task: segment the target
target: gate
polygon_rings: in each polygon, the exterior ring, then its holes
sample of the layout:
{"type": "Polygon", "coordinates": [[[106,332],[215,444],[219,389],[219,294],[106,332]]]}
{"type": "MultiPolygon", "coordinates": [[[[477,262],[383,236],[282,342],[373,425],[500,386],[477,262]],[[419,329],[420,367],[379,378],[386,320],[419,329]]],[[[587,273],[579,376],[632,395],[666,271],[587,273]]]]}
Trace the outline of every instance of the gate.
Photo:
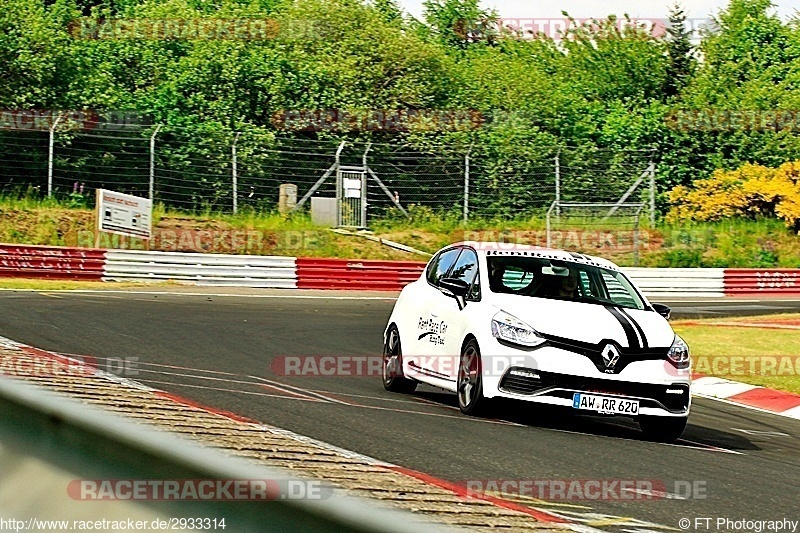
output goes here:
{"type": "Polygon", "coordinates": [[[366,228],[367,190],[367,170],[363,167],[357,167],[339,166],[336,171],[337,211],[337,227],[366,228]]]}

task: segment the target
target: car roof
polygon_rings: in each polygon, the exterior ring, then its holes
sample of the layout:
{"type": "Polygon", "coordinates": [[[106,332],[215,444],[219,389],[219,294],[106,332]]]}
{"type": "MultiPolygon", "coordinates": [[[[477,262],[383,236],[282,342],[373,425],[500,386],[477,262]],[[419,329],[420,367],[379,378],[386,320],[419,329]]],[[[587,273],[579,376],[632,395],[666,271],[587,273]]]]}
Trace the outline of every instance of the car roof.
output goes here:
{"type": "Polygon", "coordinates": [[[480,254],[487,256],[523,256],[562,260],[565,261],[592,265],[617,271],[621,269],[615,264],[607,259],[569,251],[531,245],[513,243],[476,241],[463,241],[447,246],[468,246],[480,254]]]}

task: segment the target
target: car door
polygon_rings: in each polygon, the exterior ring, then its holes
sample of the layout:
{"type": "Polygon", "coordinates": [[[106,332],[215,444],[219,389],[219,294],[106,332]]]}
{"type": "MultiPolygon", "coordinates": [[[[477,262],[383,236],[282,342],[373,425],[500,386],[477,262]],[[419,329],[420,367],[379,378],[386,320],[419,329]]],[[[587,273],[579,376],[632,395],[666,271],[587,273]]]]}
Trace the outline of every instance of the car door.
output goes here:
{"type": "MultiPolygon", "coordinates": [[[[470,326],[467,319],[468,315],[466,308],[460,309],[456,299],[439,291],[439,295],[433,299],[432,315],[436,316],[440,324],[440,340],[443,342],[435,347],[435,354],[439,361],[438,366],[441,372],[447,375],[449,379],[457,380],[458,364],[460,359],[461,345],[463,339],[470,326]]],[[[476,252],[470,248],[464,247],[453,266],[447,274],[447,277],[461,280],[474,289],[466,296],[467,306],[474,305],[479,298],[478,288],[474,285],[478,272],[478,258],[476,252]]]]}
{"type": "Polygon", "coordinates": [[[443,343],[441,334],[444,327],[438,315],[438,310],[441,305],[440,300],[445,297],[438,288],[438,282],[450,271],[461,251],[460,246],[441,251],[430,263],[426,273],[427,283],[420,289],[418,302],[414,302],[415,306],[414,321],[414,331],[410,337],[414,348],[404,356],[409,366],[424,369],[427,373],[441,374],[437,370],[437,348],[443,343]]]}

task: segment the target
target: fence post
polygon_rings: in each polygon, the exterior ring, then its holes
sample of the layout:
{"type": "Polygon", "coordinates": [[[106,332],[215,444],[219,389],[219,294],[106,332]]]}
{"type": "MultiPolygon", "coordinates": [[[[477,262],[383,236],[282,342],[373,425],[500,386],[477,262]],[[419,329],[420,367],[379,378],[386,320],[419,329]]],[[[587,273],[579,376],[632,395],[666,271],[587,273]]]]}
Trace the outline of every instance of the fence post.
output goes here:
{"type": "Polygon", "coordinates": [[[368,165],[367,156],[372,144],[370,140],[367,144],[362,157],[362,167],[363,171],[361,179],[362,190],[361,203],[361,224],[365,229],[367,226],[367,197],[368,199],[367,190],[367,177],[368,165]]]}
{"type": "Polygon", "coordinates": [[[237,143],[241,132],[236,132],[236,133],[232,147],[232,186],[233,204],[232,202],[233,210],[233,214],[237,214],[238,206],[238,189],[237,178],[238,180],[237,171],[237,143]]]}
{"type": "Polygon", "coordinates": [[[50,128],[49,133],[48,169],[47,192],[48,197],[52,196],[53,180],[54,136],[54,132],[63,115],[60,112],[50,128]]]}
{"type": "Polygon", "coordinates": [[[655,165],[653,161],[650,161],[648,169],[649,173],[649,182],[650,188],[649,194],[650,208],[650,224],[651,228],[655,226],[655,185],[656,187],[655,178],[655,165]]]}
{"type": "Polygon", "coordinates": [[[555,170],[555,194],[556,216],[560,218],[561,185],[560,180],[560,155],[561,147],[559,147],[556,155],[554,160],[555,170]]]}
{"type": "Polygon", "coordinates": [[[472,147],[472,143],[465,154],[465,163],[464,186],[463,215],[463,220],[464,224],[467,224],[469,216],[469,195],[470,173],[470,154],[472,147]]]}
{"type": "Polygon", "coordinates": [[[155,168],[155,142],[156,136],[163,125],[159,124],[151,136],[150,141],[150,161],[149,174],[150,172],[149,181],[149,198],[152,202],[154,198],[155,168]]]}

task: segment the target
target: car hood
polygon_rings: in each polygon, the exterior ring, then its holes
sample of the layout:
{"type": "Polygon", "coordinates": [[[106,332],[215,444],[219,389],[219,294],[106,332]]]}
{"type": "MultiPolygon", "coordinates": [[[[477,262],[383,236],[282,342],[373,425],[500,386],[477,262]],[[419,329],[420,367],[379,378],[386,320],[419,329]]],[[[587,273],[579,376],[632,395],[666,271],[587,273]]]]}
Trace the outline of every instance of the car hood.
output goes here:
{"type": "Polygon", "coordinates": [[[604,340],[614,340],[622,347],[643,348],[668,348],[672,344],[675,334],[666,320],[656,312],[571,301],[545,299],[514,295],[494,294],[491,303],[496,307],[522,320],[542,334],[588,343],[597,344],[604,340]]]}

